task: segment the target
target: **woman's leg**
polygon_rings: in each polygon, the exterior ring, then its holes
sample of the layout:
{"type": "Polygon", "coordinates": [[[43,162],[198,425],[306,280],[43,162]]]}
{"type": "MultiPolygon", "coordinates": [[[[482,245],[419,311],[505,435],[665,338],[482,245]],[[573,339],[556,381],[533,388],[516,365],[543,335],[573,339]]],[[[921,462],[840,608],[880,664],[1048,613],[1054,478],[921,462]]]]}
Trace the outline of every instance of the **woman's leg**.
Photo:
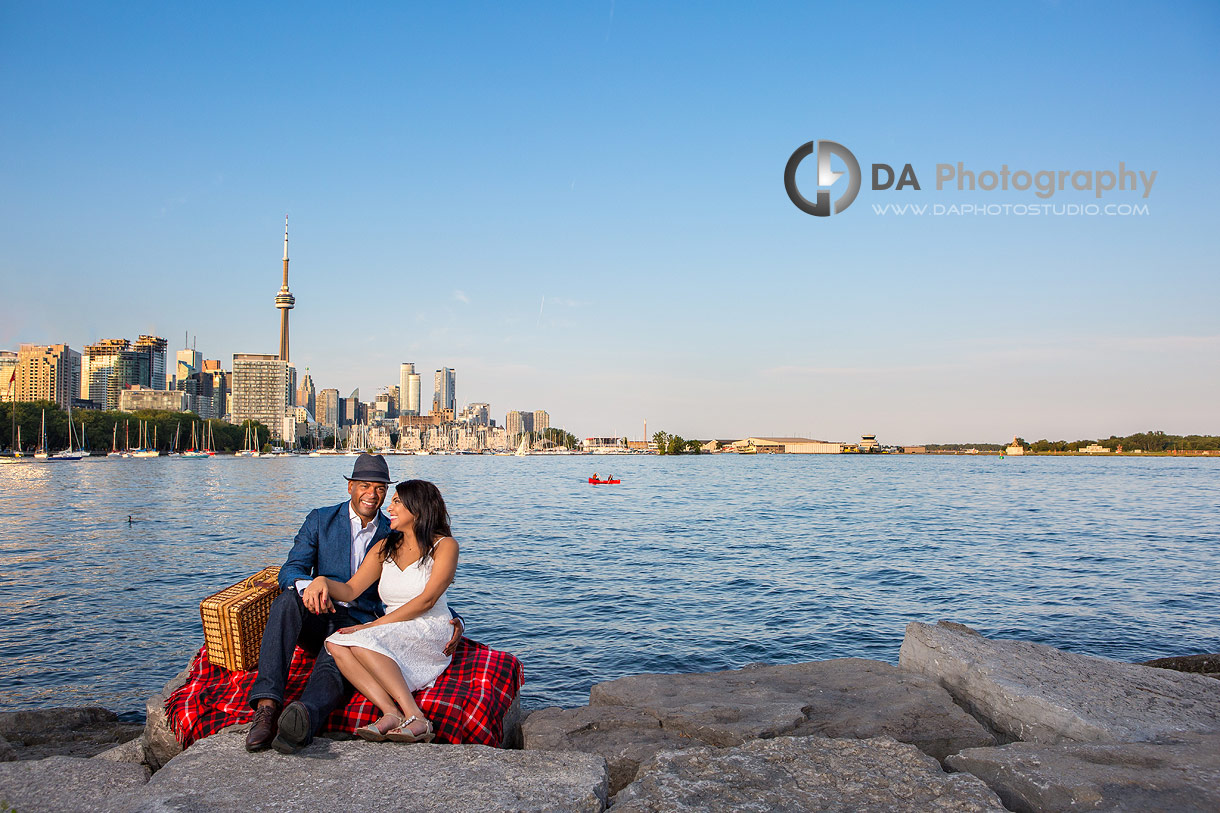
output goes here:
{"type": "MultiPolygon", "coordinates": [[[[381,684],[357,657],[356,652],[370,653],[362,648],[334,644],[327,642],[326,647],[334,659],[344,677],[384,714],[390,714],[404,719],[402,712],[392,696],[383,689],[381,684]]],[[[407,716],[415,712],[408,712],[407,716]]]]}
{"type": "MultiPolygon", "coordinates": [[[[353,648],[352,654],[367,672],[393,700],[405,714],[404,719],[415,716],[422,720],[426,718],[416,703],[398,665],[393,659],[374,651],[361,648],[353,648]]],[[[422,730],[425,726],[413,722],[412,727],[413,733],[419,733],[416,729],[422,730]]]]}

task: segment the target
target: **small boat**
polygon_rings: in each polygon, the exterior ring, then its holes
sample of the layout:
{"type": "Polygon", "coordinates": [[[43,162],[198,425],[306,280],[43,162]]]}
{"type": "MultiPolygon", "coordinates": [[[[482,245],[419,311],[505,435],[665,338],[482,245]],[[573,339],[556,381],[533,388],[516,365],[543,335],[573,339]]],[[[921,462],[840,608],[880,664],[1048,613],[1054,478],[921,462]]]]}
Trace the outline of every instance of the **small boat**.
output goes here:
{"type": "Polygon", "coordinates": [[[84,425],[82,421],[82,427],[81,450],[78,451],[75,447],[74,436],[71,414],[71,405],[69,402],[67,413],[68,418],[67,423],[69,445],[67,450],[62,450],[56,453],[50,455],[49,460],[68,461],[80,461],[85,455],[83,450],[84,442],[84,425]]]}
{"type": "Polygon", "coordinates": [[[191,431],[191,447],[181,453],[180,458],[185,459],[205,459],[209,457],[208,453],[198,448],[196,438],[196,425],[192,422],[191,431]]]}
{"type": "Polygon", "coordinates": [[[621,484],[621,480],[612,478],[608,479],[598,479],[595,477],[588,477],[588,483],[596,485],[603,484],[621,484]]]}
{"type": "Polygon", "coordinates": [[[48,446],[45,425],[45,408],[42,412],[39,443],[33,456],[36,459],[49,459],[48,446]]]}

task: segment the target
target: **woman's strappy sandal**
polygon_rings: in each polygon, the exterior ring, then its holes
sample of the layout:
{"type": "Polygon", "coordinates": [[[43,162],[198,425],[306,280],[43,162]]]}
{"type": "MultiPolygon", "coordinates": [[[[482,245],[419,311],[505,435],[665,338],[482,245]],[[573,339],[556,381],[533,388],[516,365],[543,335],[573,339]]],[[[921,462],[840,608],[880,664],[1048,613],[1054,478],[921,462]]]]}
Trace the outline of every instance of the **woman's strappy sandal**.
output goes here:
{"type": "Polygon", "coordinates": [[[401,717],[391,714],[386,714],[374,722],[356,729],[355,734],[362,739],[371,742],[382,742],[388,739],[388,732],[396,730],[405,725],[401,717]],[[388,718],[398,722],[383,731],[380,724],[388,718]]]}
{"type": "Polygon", "coordinates": [[[430,720],[413,715],[398,726],[386,733],[385,738],[391,741],[406,743],[428,743],[434,739],[434,728],[430,720]],[[419,734],[415,734],[407,727],[413,722],[418,720],[424,722],[426,726],[425,730],[419,734]]]}

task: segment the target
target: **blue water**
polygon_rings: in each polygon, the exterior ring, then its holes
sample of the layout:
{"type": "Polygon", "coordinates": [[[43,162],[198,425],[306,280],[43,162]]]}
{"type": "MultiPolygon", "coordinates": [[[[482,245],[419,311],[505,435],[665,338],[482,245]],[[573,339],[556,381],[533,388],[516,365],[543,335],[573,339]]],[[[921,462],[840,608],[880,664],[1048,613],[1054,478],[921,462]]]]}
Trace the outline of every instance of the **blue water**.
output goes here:
{"type": "MultiPolygon", "coordinates": [[[[1130,661],[1220,649],[1220,459],[1024,458],[908,456],[722,456],[689,457],[389,457],[394,478],[419,477],[436,481],[448,500],[462,554],[450,600],[467,618],[469,636],[521,657],[526,671],[525,706],[583,705],[591,684],[632,673],[707,670],[858,655],[895,663],[906,623],[952,618],[990,635],[1044,642],[1064,649],[1130,661]],[[622,478],[622,485],[591,487],[584,479],[594,471],[622,478]]],[[[98,704],[136,717],[145,699],[187,663],[202,641],[199,599],[267,564],[281,564],[308,509],[342,501],[353,458],[88,460],[78,463],[0,465],[0,709],[98,704]]]]}

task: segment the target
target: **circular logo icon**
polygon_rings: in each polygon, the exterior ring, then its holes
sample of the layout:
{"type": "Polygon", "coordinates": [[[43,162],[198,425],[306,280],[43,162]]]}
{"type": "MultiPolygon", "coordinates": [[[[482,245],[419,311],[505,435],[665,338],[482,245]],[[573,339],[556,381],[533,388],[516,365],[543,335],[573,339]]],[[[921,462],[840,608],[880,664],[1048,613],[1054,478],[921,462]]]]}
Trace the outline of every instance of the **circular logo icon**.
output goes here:
{"type": "Polygon", "coordinates": [[[834,201],[833,211],[836,215],[849,207],[858,194],[861,182],[861,174],[859,164],[852,152],[842,145],[834,141],[822,140],[817,142],[811,141],[797,148],[788,160],[784,175],[785,188],[792,202],[802,211],[814,216],[825,217],[831,215],[830,189],[835,183],[845,173],[832,171],[830,161],[832,156],[839,158],[847,167],[848,182],[846,191],[834,201]],[[816,202],[812,202],[802,195],[796,184],[796,172],[801,162],[817,150],[817,173],[818,189],[816,193],[816,202]]]}

